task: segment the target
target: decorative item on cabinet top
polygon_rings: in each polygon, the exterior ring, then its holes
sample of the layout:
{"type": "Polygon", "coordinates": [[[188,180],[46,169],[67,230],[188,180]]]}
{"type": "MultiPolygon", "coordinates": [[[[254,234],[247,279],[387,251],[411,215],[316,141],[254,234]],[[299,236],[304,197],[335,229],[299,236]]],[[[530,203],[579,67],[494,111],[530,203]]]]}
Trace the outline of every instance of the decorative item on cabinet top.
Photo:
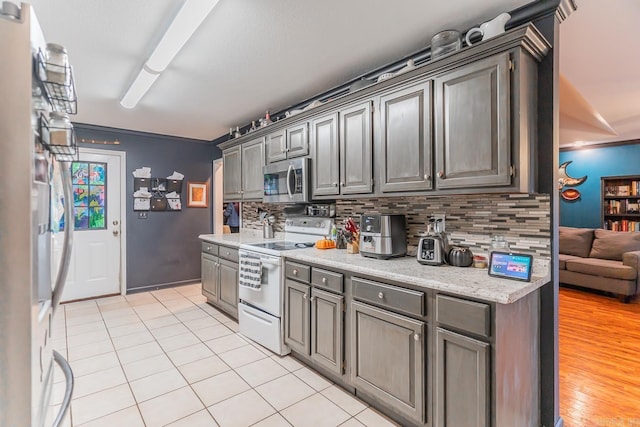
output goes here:
{"type": "Polygon", "coordinates": [[[143,167],[133,171],[134,179],[134,191],[133,195],[134,199],[133,211],[182,211],[181,198],[182,182],[185,175],[174,171],[173,174],[165,178],[151,177],[151,168],[147,167],[143,167]]]}

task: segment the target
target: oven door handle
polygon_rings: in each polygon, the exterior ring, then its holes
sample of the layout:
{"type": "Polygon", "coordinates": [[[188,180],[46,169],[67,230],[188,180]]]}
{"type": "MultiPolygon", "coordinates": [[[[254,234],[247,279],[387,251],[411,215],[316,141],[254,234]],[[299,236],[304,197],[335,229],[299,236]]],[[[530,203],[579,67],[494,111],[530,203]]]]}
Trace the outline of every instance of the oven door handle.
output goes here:
{"type": "Polygon", "coordinates": [[[262,264],[265,264],[271,266],[278,266],[280,265],[280,261],[279,259],[267,258],[261,258],[260,260],[262,264]]]}

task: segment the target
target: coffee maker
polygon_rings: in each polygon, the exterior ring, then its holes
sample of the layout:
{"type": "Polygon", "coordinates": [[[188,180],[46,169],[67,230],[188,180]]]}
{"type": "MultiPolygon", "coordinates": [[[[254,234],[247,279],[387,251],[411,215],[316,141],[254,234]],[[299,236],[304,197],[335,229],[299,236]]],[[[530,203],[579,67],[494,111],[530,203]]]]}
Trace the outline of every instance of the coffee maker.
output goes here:
{"type": "Polygon", "coordinates": [[[361,216],[360,239],[360,253],[362,256],[381,259],[405,256],[407,247],[406,230],[406,220],[404,215],[393,215],[369,214],[361,216]]]}

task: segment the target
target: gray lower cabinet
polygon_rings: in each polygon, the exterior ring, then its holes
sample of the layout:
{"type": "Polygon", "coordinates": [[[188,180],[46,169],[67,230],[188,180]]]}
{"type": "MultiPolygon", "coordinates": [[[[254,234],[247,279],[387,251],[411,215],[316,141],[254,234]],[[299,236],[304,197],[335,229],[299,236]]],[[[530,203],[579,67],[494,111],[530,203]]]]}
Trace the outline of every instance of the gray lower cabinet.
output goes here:
{"type": "Polygon", "coordinates": [[[339,375],[343,375],[344,345],[344,314],[343,310],[344,296],[340,295],[336,295],[316,288],[311,289],[311,332],[310,336],[311,342],[310,350],[312,359],[319,364],[339,375]]]}
{"type": "Polygon", "coordinates": [[[377,138],[377,153],[380,182],[380,191],[385,192],[432,190],[432,79],[427,81],[397,90],[380,97],[379,119],[381,131],[377,138]]]}
{"type": "Polygon", "coordinates": [[[264,189],[264,181],[262,168],[265,164],[264,145],[263,138],[256,139],[242,145],[241,166],[242,181],[241,185],[242,189],[242,198],[244,201],[251,200],[262,200],[264,189]]]}
{"type": "Polygon", "coordinates": [[[203,253],[201,256],[201,278],[203,295],[206,295],[208,301],[215,302],[218,300],[218,258],[209,254],[203,253]]]}
{"type": "MultiPolygon", "coordinates": [[[[224,246],[219,246],[219,256],[212,255],[211,253],[207,253],[206,244],[203,244],[203,251],[201,257],[201,273],[202,291],[208,302],[237,319],[238,315],[238,273],[237,250],[224,246]]],[[[214,253],[218,253],[217,245],[214,249],[214,253]]]]}
{"type": "Polygon", "coordinates": [[[351,304],[350,313],[351,317],[350,346],[351,357],[350,364],[350,379],[357,391],[361,391],[391,407],[407,418],[421,424],[425,423],[425,389],[426,347],[425,324],[426,323],[355,301],[351,304]]]}
{"type": "Polygon", "coordinates": [[[309,308],[310,286],[295,281],[290,279],[285,279],[285,333],[284,342],[294,350],[303,355],[310,355],[310,341],[309,337],[310,327],[309,308]]]}
{"type": "Polygon", "coordinates": [[[223,199],[226,201],[237,201],[242,200],[242,171],[241,150],[241,146],[236,146],[223,151],[223,199]]]}
{"type": "Polygon", "coordinates": [[[436,386],[435,394],[436,398],[435,427],[482,427],[491,425],[490,420],[490,344],[441,328],[436,328],[436,386]]]}
{"type": "Polygon", "coordinates": [[[511,160],[510,96],[510,53],[502,53],[463,66],[435,78],[436,110],[435,116],[437,189],[497,186],[505,186],[511,183],[511,160]]]}
{"type": "Polygon", "coordinates": [[[219,263],[219,284],[218,305],[226,312],[236,318],[238,317],[238,264],[227,260],[221,259],[219,263]]]}

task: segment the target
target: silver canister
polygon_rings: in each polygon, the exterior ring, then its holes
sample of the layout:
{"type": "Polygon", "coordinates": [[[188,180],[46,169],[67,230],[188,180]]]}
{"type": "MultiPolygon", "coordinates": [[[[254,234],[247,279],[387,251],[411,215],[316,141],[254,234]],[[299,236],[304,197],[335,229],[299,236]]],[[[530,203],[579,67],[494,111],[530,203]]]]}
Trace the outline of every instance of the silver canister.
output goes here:
{"type": "Polygon", "coordinates": [[[70,121],[68,116],[64,113],[55,111],[50,113],[49,128],[49,144],[57,146],[72,146],[72,132],[73,126],[70,121]]]}
{"type": "Polygon", "coordinates": [[[48,43],[46,48],[45,57],[47,81],[58,84],[69,85],[70,81],[69,64],[67,50],[61,45],[53,43],[48,43]]]}
{"type": "Polygon", "coordinates": [[[462,44],[460,31],[454,30],[445,30],[434,35],[431,41],[431,59],[433,60],[441,57],[461,49],[462,44]]]}

